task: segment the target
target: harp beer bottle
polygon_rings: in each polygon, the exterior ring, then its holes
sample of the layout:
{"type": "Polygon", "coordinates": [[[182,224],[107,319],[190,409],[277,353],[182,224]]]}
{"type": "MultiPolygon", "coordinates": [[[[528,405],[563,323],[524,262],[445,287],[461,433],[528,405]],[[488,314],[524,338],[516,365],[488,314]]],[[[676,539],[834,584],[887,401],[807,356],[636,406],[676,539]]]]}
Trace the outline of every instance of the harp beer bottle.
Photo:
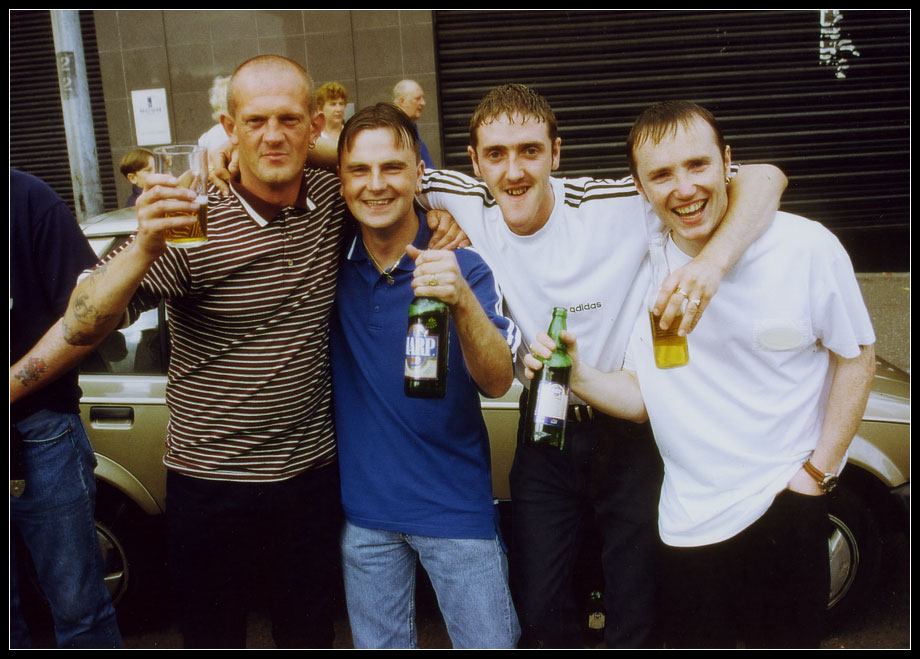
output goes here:
{"type": "Polygon", "coordinates": [[[410,304],[408,312],[408,327],[406,339],[404,376],[404,391],[406,396],[420,398],[443,398],[446,392],[448,351],[450,330],[450,315],[448,305],[437,298],[423,297],[415,297],[410,304]]]}
{"type": "Polygon", "coordinates": [[[562,451],[564,443],[565,428],[569,394],[569,382],[572,366],[572,362],[559,335],[566,327],[566,308],[556,307],[548,331],[549,336],[556,342],[556,348],[548,359],[541,359],[543,366],[535,375],[531,383],[527,402],[525,431],[523,438],[526,443],[551,447],[562,451]]]}

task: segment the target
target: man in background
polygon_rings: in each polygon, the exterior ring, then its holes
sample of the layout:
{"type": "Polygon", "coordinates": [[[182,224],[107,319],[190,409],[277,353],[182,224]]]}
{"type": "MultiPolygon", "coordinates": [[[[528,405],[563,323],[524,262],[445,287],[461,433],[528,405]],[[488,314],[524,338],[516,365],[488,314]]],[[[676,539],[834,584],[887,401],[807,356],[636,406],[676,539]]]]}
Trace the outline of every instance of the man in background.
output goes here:
{"type": "Polygon", "coordinates": [[[403,79],[394,86],[392,94],[394,104],[402,110],[412,121],[420,145],[422,161],[427,169],[434,169],[434,164],[424,143],[419,135],[418,122],[426,105],[423,89],[415,80],[403,79]]]}
{"type": "Polygon", "coordinates": [[[38,388],[34,384],[45,376],[47,365],[41,358],[28,359],[13,367],[63,314],[80,272],[94,264],[97,258],[64,201],[41,180],[16,170],[10,170],[10,324],[11,399],[10,412],[11,493],[10,504],[10,647],[30,648],[31,640],[20,608],[17,550],[23,544],[31,556],[40,584],[50,605],[58,648],[120,648],[123,642],[104,581],[104,563],[94,523],[96,485],[94,475],[96,459],[79,415],[78,369],[72,368],[38,388]],[[23,396],[14,402],[12,394],[15,386],[23,396]]]}

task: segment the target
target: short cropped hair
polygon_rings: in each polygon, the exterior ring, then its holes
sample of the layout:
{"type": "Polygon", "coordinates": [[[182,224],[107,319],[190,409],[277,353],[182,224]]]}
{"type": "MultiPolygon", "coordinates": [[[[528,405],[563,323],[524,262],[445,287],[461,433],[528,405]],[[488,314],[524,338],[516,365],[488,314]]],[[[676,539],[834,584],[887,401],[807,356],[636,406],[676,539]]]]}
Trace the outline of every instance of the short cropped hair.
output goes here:
{"type": "Polygon", "coordinates": [[[515,114],[520,115],[524,121],[533,120],[539,123],[546,123],[551,143],[556,141],[558,130],[554,112],[544,97],[526,85],[514,83],[507,83],[492,89],[482,100],[474,112],[470,124],[470,144],[475,150],[478,141],[477,130],[480,126],[497,120],[504,116],[511,120],[515,114]]]}
{"type": "Polygon", "coordinates": [[[399,147],[405,147],[414,151],[418,162],[421,158],[421,153],[418,137],[413,123],[403,111],[393,104],[380,102],[375,105],[363,108],[354,114],[344,125],[338,143],[338,159],[340,163],[345,152],[351,149],[358,134],[363,131],[384,128],[390,130],[393,134],[395,142],[399,147]]]}
{"type": "Polygon", "coordinates": [[[149,159],[155,157],[152,152],[143,148],[136,148],[127,152],[122,158],[120,162],[119,168],[123,176],[127,177],[129,174],[133,174],[147,166],[149,163],[149,159]]]}
{"type": "Polygon", "coordinates": [[[715,117],[706,109],[691,101],[669,100],[654,104],[643,111],[635,121],[627,138],[626,146],[628,166],[634,180],[638,180],[635,159],[635,150],[648,141],[657,144],[665,137],[674,133],[678,127],[689,127],[697,118],[701,119],[712,127],[720,153],[724,153],[726,145],[722,129],[715,117]]]}
{"type": "Polygon", "coordinates": [[[348,99],[348,95],[344,86],[337,82],[333,81],[324,84],[318,88],[315,95],[316,99],[316,109],[321,110],[326,103],[333,100],[340,99],[347,103],[348,99]]]}
{"type": "Polygon", "coordinates": [[[268,54],[254,57],[242,63],[233,74],[230,81],[228,92],[228,113],[231,117],[235,116],[236,106],[235,82],[240,74],[246,69],[254,67],[261,69],[267,76],[282,70],[288,69],[300,75],[306,87],[305,105],[311,118],[315,111],[313,91],[314,87],[312,79],[308,72],[299,64],[295,61],[279,55],[268,54]]]}

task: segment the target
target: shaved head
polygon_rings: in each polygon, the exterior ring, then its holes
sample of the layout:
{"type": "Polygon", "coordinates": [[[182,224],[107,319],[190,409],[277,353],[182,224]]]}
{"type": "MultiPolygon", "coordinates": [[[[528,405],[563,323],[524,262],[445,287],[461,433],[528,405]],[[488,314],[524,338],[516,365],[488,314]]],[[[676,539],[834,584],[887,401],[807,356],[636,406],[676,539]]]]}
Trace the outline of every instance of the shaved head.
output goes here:
{"type": "Polygon", "coordinates": [[[290,72],[295,73],[302,79],[304,86],[304,104],[311,115],[315,113],[313,87],[313,83],[309,74],[303,67],[293,60],[277,55],[261,55],[246,61],[237,68],[231,79],[228,94],[228,114],[234,116],[239,103],[238,94],[239,81],[240,77],[259,76],[270,76],[290,72]]]}

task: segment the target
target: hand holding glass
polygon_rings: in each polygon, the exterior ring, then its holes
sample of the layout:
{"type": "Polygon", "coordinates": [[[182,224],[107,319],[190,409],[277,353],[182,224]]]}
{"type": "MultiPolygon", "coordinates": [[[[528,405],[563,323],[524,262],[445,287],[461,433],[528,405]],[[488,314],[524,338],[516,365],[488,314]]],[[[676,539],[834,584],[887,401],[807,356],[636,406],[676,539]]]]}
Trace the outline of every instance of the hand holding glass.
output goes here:
{"type": "Polygon", "coordinates": [[[186,248],[199,246],[207,242],[207,193],[208,171],[207,149],[203,146],[195,145],[174,145],[155,148],[156,172],[167,174],[179,179],[181,187],[187,188],[194,192],[199,206],[196,223],[191,225],[166,231],[166,243],[173,247],[186,248]]]}

